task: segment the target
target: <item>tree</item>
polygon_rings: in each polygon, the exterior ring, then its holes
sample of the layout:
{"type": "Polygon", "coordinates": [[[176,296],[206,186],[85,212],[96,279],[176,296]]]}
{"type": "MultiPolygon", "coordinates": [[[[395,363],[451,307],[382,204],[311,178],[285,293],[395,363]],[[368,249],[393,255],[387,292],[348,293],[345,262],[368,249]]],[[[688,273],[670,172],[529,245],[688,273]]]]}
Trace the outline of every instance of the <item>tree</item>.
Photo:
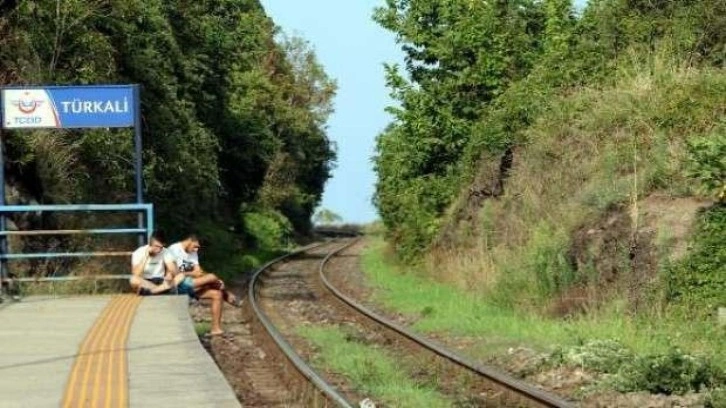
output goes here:
{"type": "MultiPolygon", "coordinates": [[[[141,84],[145,197],[155,204],[158,224],[172,235],[211,223],[244,226],[239,211],[247,206],[272,206],[259,211],[281,212],[300,233],[305,233],[335,159],[335,148],[326,135],[325,123],[331,111],[336,85],[327,76],[311,48],[303,40],[278,37],[278,29],[257,0],[151,0],[69,1],[41,0],[29,2],[0,2],[0,84],[45,84],[132,83],[141,84]]],[[[57,132],[3,132],[10,178],[18,180],[42,202],[128,202],[133,198],[132,133],[128,131],[85,130],[57,132]]]]}
{"type": "Polygon", "coordinates": [[[386,66],[387,83],[399,105],[388,109],[395,121],[378,137],[375,164],[379,176],[374,199],[389,233],[405,256],[413,257],[429,244],[438,230],[439,218],[454,198],[464,179],[461,174],[467,166],[462,159],[471,140],[475,137],[476,125],[483,119],[489,105],[514,82],[526,76],[541,52],[541,34],[544,29],[544,13],[540,2],[523,0],[507,1],[386,0],[386,6],[375,10],[374,18],[381,26],[395,33],[404,53],[405,67],[386,66]]]}
{"type": "Polygon", "coordinates": [[[342,222],[343,218],[336,213],[328,209],[323,208],[317,211],[313,218],[314,223],[318,225],[329,225],[342,222]]]}

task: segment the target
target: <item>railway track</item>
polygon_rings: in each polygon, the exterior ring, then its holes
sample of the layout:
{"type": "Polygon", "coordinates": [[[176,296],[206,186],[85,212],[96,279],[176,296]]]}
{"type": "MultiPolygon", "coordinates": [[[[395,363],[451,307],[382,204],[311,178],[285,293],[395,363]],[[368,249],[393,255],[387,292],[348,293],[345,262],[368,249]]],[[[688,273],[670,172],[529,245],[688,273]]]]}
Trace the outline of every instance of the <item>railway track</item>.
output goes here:
{"type": "Polygon", "coordinates": [[[281,352],[284,357],[278,357],[276,361],[284,366],[285,390],[296,395],[292,399],[299,401],[301,406],[330,406],[353,407],[367,397],[338,375],[318,372],[311,367],[306,357],[315,353],[295,331],[301,325],[344,325],[365,338],[366,342],[378,344],[393,355],[401,356],[401,361],[419,361],[424,370],[444,380],[438,381],[437,391],[451,398],[452,406],[559,407],[572,406],[569,402],[520,381],[500,371],[471,362],[436,343],[417,334],[379,315],[359,303],[334,286],[326,273],[326,266],[338,255],[358,241],[352,238],[338,239],[313,245],[272,261],[258,270],[251,279],[248,289],[249,319],[259,331],[256,342],[262,341],[260,335],[268,339],[267,352],[272,354],[281,352]],[[271,350],[270,345],[274,342],[276,350],[271,350]]]}

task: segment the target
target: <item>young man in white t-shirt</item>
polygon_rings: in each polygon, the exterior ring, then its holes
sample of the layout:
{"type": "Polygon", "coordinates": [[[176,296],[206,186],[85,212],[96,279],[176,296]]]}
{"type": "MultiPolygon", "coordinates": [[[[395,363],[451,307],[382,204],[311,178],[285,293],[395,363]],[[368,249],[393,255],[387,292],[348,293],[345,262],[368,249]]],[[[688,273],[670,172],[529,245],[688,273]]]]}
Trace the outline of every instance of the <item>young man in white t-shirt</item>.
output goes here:
{"type": "Polygon", "coordinates": [[[152,295],[164,293],[178,286],[184,277],[177,273],[177,268],[173,257],[169,251],[164,248],[164,240],[158,232],[151,235],[149,244],[138,248],[133,252],[131,261],[132,271],[132,275],[130,279],[130,283],[132,290],[141,295],[152,295]]]}
{"type": "Polygon", "coordinates": [[[187,277],[184,281],[184,285],[191,285],[197,293],[201,293],[205,290],[210,289],[220,290],[222,292],[223,300],[234,306],[240,306],[239,302],[236,296],[225,289],[225,283],[214,274],[202,270],[199,260],[198,253],[200,246],[199,238],[193,234],[188,234],[183,240],[171,245],[168,249],[175,259],[178,270],[187,277]]]}
{"type": "Polygon", "coordinates": [[[222,304],[223,300],[233,305],[238,306],[237,298],[226,290],[223,282],[216,275],[202,271],[199,263],[198,252],[200,245],[198,238],[190,234],[184,240],[171,245],[169,251],[175,261],[176,267],[183,279],[179,285],[179,292],[188,294],[193,297],[211,300],[212,327],[209,334],[214,335],[224,334],[221,328],[222,304]]]}

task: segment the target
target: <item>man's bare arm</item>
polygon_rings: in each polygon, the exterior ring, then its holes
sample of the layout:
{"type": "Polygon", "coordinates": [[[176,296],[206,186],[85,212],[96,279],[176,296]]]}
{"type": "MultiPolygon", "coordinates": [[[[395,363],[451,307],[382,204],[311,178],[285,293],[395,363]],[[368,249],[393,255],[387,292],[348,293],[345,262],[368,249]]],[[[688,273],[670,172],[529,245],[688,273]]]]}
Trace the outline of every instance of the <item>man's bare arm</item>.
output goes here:
{"type": "Polygon", "coordinates": [[[177,267],[176,263],[172,260],[166,260],[165,258],[164,262],[165,266],[165,275],[167,279],[171,279],[179,273],[179,269],[177,267]]]}
{"type": "Polygon", "coordinates": [[[144,266],[144,262],[142,262],[132,266],[132,275],[136,277],[141,277],[143,270],[144,266]]]}
{"type": "Polygon", "coordinates": [[[192,277],[198,277],[202,275],[204,273],[203,272],[199,264],[194,264],[193,270],[185,272],[186,275],[192,277]]]}

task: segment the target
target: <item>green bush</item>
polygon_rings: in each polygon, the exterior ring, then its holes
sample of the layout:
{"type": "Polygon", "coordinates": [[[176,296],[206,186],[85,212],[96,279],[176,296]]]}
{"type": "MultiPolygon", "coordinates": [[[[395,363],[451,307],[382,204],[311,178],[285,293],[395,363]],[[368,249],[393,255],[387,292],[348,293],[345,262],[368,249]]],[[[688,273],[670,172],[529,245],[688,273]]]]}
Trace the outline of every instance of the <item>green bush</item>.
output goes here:
{"type": "Polygon", "coordinates": [[[711,391],[707,397],[705,403],[705,408],[726,408],[726,388],[718,388],[711,391]]]}
{"type": "Polygon", "coordinates": [[[724,383],[724,372],[703,358],[692,356],[684,353],[677,349],[672,349],[668,354],[637,357],[632,364],[626,364],[619,375],[620,379],[615,386],[622,392],[645,390],[655,394],[685,394],[692,391],[697,392],[720,385],[724,383]]]}
{"type": "Polygon", "coordinates": [[[689,168],[688,175],[697,179],[702,185],[701,189],[705,194],[713,196],[722,201],[726,201],[726,131],[716,133],[689,141],[688,145],[689,161],[689,168]]]}
{"type": "MultiPolygon", "coordinates": [[[[437,235],[442,220],[436,216],[441,213],[448,204],[455,190],[456,182],[452,177],[420,177],[404,180],[391,176],[380,176],[375,197],[377,205],[382,211],[382,220],[387,229],[387,237],[395,246],[397,253],[403,260],[411,262],[417,260],[437,235]]],[[[398,170],[389,170],[394,174],[398,170]]]]}
{"type": "Polygon", "coordinates": [[[202,248],[200,255],[203,268],[208,271],[214,273],[223,278],[230,278],[247,270],[238,261],[237,256],[242,250],[242,244],[237,238],[233,231],[231,231],[220,224],[210,221],[204,221],[199,224],[197,231],[202,241],[202,248]]]}
{"type": "Polygon", "coordinates": [[[525,252],[526,259],[529,259],[530,276],[536,277],[540,297],[546,298],[554,294],[559,293],[573,284],[576,278],[575,272],[567,259],[566,253],[569,243],[569,239],[566,232],[546,223],[542,222],[535,227],[525,252]]]}
{"type": "Polygon", "coordinates": [[[603,382],[621,392],[647,391],[656,394],[685,394],[691,392],[699,392],[705,389],[715,389],[726,382],[726,373],[703,358],[690,355],[675,348],[664,354],[638,356],[619,342],[614,340],[594,340],[580,346],[558,350],[551,355],[548,364],[575,366],[598,373],[605,374],[603,382]]]}
{"type": "Polygon", "coordinates": [[[685,259],[675,264],[667,271],[668,281],[668,298],[678,304],[699,309],[706,313],[710,313],[717,307],[726,305],[726,204],[719,204],[701,214],[691,246],[691,251],[685,259]]]}
{"type": "Polygon", "coordinates": [[[624,347],[620,342],[613,340],[594,340],[583,345],[570,348],[566,350],[559,350],[552,356],[555,362],[573,365],[597,372],[614,374],[625,364],[633,360],[634,357],[632,352],[624,347]]]}
{"type": "Polygon", "coordinates": [[[291,240],[293,231],[291,223],[285,216],[278,212],[273,210],[257,210],[243,213],[243,219],[245,231],[254,241],[257,248],[263,250],[277,250],[288,246],[291,240]]]}

